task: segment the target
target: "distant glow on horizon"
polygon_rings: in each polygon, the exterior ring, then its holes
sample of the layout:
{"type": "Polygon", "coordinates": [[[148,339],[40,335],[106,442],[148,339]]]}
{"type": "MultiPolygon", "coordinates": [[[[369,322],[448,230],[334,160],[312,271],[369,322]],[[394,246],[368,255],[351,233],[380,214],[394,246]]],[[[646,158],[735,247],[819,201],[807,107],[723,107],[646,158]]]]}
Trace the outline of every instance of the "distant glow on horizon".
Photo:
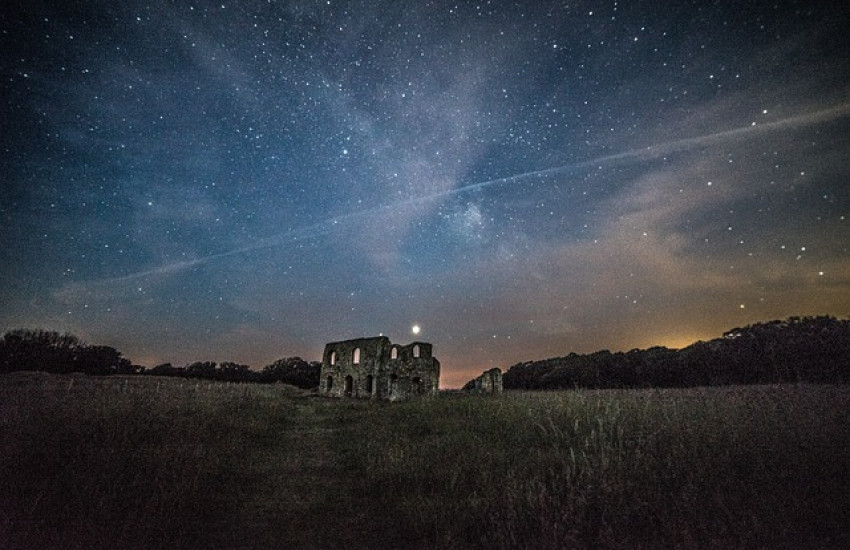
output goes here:
{"type": "Polygon", "coordinates": [[[702,340],[708,340],[719,337],[719,334],[700,337],[693,335],[671,336],[661,338],[656,342],[650,343],[643,347],[662,346],[671,349],[682,349],[702,340]]]}

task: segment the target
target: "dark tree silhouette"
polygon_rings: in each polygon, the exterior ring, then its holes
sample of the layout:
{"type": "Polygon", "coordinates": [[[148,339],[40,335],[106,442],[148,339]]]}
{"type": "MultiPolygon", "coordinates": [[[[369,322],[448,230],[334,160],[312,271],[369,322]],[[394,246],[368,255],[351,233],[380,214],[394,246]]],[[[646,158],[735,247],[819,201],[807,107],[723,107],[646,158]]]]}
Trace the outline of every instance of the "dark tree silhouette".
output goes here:
{"type": "Polygon", "coordinates": [[[140,371],[140,367],[135,366],[116,349],[108,346],[89,346],[72,335],[51,331],[18,329],[6,333],[0,341],[0,372],[23,371],[41,371],[55,373],[66,373],[77,372],[100,375],[117,374],[132,374],[140,371]]]}
{"type": "Polygon", "coordinates": [[[588,355],[571,354],[564,357],[520,363],[509,368],[504,377],[505,389],[616,388],[641,387],[687,387],[701,385],[715,385],[802,382],[850,383],[850,321],[827,316],[814,317],[792,317],[786,320],[754,324],[728,331],[720,338],[707,342],[697,342],[681,350],[673,350],[661,347],[618,353],[603,351],[588,355]]]}
{"type": "Polygon", "coordinates": [[[321,363],[317,362],[308,362],[299,357],[288,357],[280,359],[265,367],[260,374],[261,381],[266,382],[280,382],[290,384],[305,389],[310,389],[318,387],[321,368],[321,363]]]}
{"type": "Polygon", "coordinates": [[[185,376],[192,378],[199,378],[214,379],[216,376],[216,363],[211,361],[200,361],[189,364],[185,368],[185,376]]]}
{"type": "Polygon", "coordinates": [[[124,358],[120,352],[114,348],[106,346],[88,346],[79,350],[77,361],[83,372],[90,374],[106,375],[109,374],[135,374],[137,370],[128,359],[124,358]]]}
{"type": "Polygon", "coordinates": [[[220,380],[233,381],[238,381],[242,382],[247,381],[255,381],[256,373],[250,370],[250,366],[235,363],[233,362],[221,362],[215,372],[215,378],[220,380]]]}
{"type": "Polygon", "coordinates": [[[145,374],[156,376],[165,376],[180,377],[185,376],[185,367],[175,367],[170,363],[163,363],[145,371],[145,374]]]}

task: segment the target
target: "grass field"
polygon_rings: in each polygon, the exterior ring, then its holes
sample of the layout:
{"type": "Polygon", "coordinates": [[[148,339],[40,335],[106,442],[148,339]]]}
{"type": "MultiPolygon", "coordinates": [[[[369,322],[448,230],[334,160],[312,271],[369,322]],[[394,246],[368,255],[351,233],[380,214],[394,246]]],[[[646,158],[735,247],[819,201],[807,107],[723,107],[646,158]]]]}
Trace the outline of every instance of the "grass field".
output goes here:
{"type": "Polygon", "coordinates": [[[850,387],[802,385],[655,390],[514,393],[493,397],[452,396],[393,404],[319,398],[287,386],[244,385],[151,377],[88,377],[20,373],[0,377],[0,547],[5,548],[656,548],[747,548],[850,547],[850,414],[850,387]]]}

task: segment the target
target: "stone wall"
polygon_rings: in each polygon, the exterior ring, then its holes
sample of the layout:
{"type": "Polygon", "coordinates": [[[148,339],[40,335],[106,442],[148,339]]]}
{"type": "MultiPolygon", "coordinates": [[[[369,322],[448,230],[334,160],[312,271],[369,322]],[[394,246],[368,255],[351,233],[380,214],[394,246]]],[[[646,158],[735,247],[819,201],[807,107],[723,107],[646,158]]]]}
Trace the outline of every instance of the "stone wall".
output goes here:
{"type": "Polygon", "coordinates": [[[498,368],[494,368],[484,372],[473,380],[471,391],[475,393],[486,393],[490,394],[501,393],[503,392],[503,376],[501,370],[498,368]]]}
{"type": "Polygon", "coordinates": [[[320,394],[337,397],[351,397],[393,400],[406,399],[410,397],[437,395],[439,384],[440,363],[433,357],[431,343],[414,342],[405,346],[394,344],[385,336],[328,343],[324,350],[319,388],[320,394]]]}

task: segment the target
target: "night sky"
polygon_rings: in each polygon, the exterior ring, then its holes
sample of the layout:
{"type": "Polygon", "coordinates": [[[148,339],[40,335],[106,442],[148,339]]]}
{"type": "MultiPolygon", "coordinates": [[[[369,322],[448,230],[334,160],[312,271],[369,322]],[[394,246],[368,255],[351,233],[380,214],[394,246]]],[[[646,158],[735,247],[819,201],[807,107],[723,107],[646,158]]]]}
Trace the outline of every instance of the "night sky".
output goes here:
{"type": "Polygon", "coordinates": [[[325,342],[382,334],[401,344],[429,341],[442,364],[442,386],[455,388],[484,369],[577,352],[685,345],[746,324],[797,315],[850,316],[850,8],[839,2],[432,2],[252,1],[182,2],[118,0],[34,1],[0,9],[2,184],[0,207],[0,329],[37,328],[70,332],[91,343],[114,346],[139,365],[232,360],[258,368],[292,354],[318,361],[325,342]]]}

